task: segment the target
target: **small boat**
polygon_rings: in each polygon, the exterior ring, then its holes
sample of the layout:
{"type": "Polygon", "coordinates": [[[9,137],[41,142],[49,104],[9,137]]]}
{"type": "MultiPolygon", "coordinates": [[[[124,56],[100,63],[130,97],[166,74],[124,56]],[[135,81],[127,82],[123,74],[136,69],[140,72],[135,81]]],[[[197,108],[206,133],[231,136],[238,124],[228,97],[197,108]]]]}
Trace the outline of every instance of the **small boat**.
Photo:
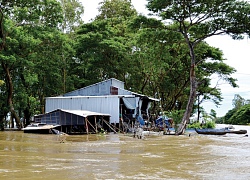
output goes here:
{"type": "Polygon", "coordinates": [[[21,129],[25,132],[23,133],[30,133],[45,134],[55,134],[57,133],[54,133],[58,131],[54,131],[54,128],[61,126],[59,125],[51,125],[43,123],[34,123],[29,125],[26,127],[21,129]]]}
{"type": "Polygon", "coordinates": [[[246,134],[247,132],[247,130],[227,130],[226,129],[227,133],[240,134],[246,134]]]}
{"type": "Polygon", "coordinates": [[[195,130],[198,134],[213,135],[224,135],[228,132],[225,131],[225,129],[214,129],[210,128],[204,129],[199,129],[195,128],[195,130]]]}
{"type": "Polygon", "coordinates": [[[236,130],[227,128],[217,129],[208,128],[206,129],[199,129],[195,128],[195,131],[199,134],[214,135],[224,135],[228,133],[237,134],[246,134],[247,132],[247,130],[236,130]]]}

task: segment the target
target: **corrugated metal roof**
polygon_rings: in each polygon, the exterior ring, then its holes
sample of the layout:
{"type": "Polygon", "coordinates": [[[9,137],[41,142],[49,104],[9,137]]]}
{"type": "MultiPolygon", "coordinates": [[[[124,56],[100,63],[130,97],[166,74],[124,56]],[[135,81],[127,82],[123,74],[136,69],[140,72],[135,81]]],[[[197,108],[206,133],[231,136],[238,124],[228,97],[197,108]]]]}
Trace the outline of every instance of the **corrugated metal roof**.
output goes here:
{"type": "Polygon", "coordinates": [[[84,117],[93,116],[110,116],[110,114],[107,114],[95,112],[84,110],[70,110],[58,109],[64,112],[70,113],[73,114],[84,117]]]}
{"type": "MultiPolygon", "coordinates": [[[[73,91],[66,93],[62,95],[59,96],[68,96],[68,95],[69,94],[71,94],[75,92],[75,93],[79,93],[77,92],[82,91],[88,89],[97,85],[103,84],[104,83],[111,82],[111,84],[115,82],[112,81],[120,82],[118,83],[123,83],[123,88],[124,86],[124,82],[121,81],[114,78],[109,78],[111,79],[104,80],[102,81],[88,86],[80,88],[81,89],[77,89],[73,91]]],[[[72,95],[70,95],[69,96],[70,96],[72,95]]]]}
{"type": "Polygon", "coordinates": [[[115,87],[123,91],[125,91],[131,94],[132,95],[138,96],[141,97],[146,97],[151,100],[154,101],[160,101],[160,99],[156,99],[156,98],[149,97],[145,95],[137,93],[127,90],[117,87],[115,87]]]}
{"type": "MultiPolygon", "coordinates": [[[[113,83],[111,82],[113,81],[125,84],[121,81],[114,78],[111,78],[88,86],[72,91],[60,96],[56,96],[59,97],[72,97],[76,96],[79,97],[83,96],[87,97],[91,97],[95,96],[95,97],[112,96],[116,96],[114,95],[108,95],[104,94],[94,95],[91,94],[91,95],[86,96],[82,94],[81,96],[79,93],[80,91],[84,91],[99,84],[100,84],[111,81],[109,82],[113,83]],[[74,94],[75,93],[77,94],[74,94]]],[[[145,95],[133,92],[120,87],[112,84],[110,85],[120,90],[119,93],[119,97],[131,95],[142,97],[146,97],[152,101],[160,101],[160,100],[155,98],[149,97],[145,95]]]]}
{"type": "Polygon", "coordinates": [[[45,98],[48,99],[46,98],[51,99],[49,98],[54,99],[63,99],[72,98],[70,99],[77,98],[83,98],[81,97],[88,98],[103,98],[108,97],[108,98],[123,97],[135,97],[135,95],[107,95],[103,96],[66,96],[64,97],[62,96],[48,97],[45,98]]]}

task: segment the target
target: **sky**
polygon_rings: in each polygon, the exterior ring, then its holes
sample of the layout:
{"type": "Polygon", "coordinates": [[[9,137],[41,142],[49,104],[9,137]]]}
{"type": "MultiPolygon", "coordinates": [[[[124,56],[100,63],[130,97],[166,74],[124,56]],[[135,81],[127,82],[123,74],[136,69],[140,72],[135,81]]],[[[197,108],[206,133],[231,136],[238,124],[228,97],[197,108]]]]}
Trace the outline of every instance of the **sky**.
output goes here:
{"type": "MultiPolygon", "coordinates": [[[[224,53],[224,59],[226,59],[225,63],[234,68],[238,71],[231,76],[237,79],[237,83],[240,88],[233,88],[228,84],[220,80],[219,83],[217,77],[212,77],[212,86],[218,83],[218,87],[221,89],[223,100],[218,108],[211,102],[204,102],[203,106],[208,114],[213,108],[216,112],[218,117],[224,116],[228,111],[233,108],[232,101],[234,99],[234,95],[238,94],[245,99],[250,99],[250,85],[249,81],[250,75],[250,39],[247,38],[243,40],[233,40],[228,36],[216,36],[206,39],[209,45],[219,48],[224,53]]],[[[84,7],[84,12],[83,19],[85,23],[90,22],[98,13],[98,5],[101,0],[80,0],[84,7]]],[[[145,0],[132,0],[132,4],[135,8],[140,14],[147,15],[148,12],[145,6],[148,2],[145,0]]]]}

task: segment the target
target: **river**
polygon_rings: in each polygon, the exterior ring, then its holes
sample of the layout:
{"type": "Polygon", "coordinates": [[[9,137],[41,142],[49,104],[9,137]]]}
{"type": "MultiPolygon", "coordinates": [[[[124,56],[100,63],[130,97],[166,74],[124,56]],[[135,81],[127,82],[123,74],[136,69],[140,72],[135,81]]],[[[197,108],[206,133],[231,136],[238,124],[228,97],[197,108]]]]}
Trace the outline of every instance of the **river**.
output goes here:
{"type": "MultiPolygon", "coordinates": [[[[69,136],[49,135],[27,134],[17,131],[0,132],[0,180],[15,180],[58,179],[62,180],[73,179],[85,179],[89,180],[102,179],[112,180],[119,179],[144,179],[148,180],[155,179],[161,180],[165,179],[178,180],[219,180],[250,179],[250,137],[245,137],[241,135],[230,134],[222,136],[217,136],[199,135],[194,132],[182,136],[162,135],[145,135],[144,139],[138,139],[128,135],[119,134],[97,135],[87,135],[69,136]]],[[[237,126],[237,128],[246,129],[250,132],[250,128],[237,126]]]]}

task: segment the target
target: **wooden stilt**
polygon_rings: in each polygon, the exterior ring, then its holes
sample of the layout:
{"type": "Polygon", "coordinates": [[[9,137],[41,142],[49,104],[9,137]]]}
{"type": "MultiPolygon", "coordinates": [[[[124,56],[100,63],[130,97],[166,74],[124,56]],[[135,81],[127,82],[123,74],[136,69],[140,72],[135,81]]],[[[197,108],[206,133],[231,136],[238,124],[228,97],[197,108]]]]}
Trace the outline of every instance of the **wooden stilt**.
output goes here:
{"type": "MultiPolygon", "coordinates": [[[[95,131],[95,127],[87,120],[86,119],[87,124],[89,124],[95,131]]],[[[96,129],[96,133],[99,133],[97,131],[96,129]]]]}
{"type": "Polygon", "coordinates": [[[103,122],[109,126],[111,130],[112,130],[116,133],[117,133],[115,129],[105,120],[103,118],[103,122]]]}
{"type": "Polygon", "coordinates": [[[97,125],[96,116],[95,117],[95,129],[96,133],[98,133],[97,129],[97,125]]]}
{"type": "Polygon", "coordinates": [[[85,121],[86,129],[86,133],[89,134],[88,127],[88,122],[87,124],[88,120],[86,116],[85,121]]]}

